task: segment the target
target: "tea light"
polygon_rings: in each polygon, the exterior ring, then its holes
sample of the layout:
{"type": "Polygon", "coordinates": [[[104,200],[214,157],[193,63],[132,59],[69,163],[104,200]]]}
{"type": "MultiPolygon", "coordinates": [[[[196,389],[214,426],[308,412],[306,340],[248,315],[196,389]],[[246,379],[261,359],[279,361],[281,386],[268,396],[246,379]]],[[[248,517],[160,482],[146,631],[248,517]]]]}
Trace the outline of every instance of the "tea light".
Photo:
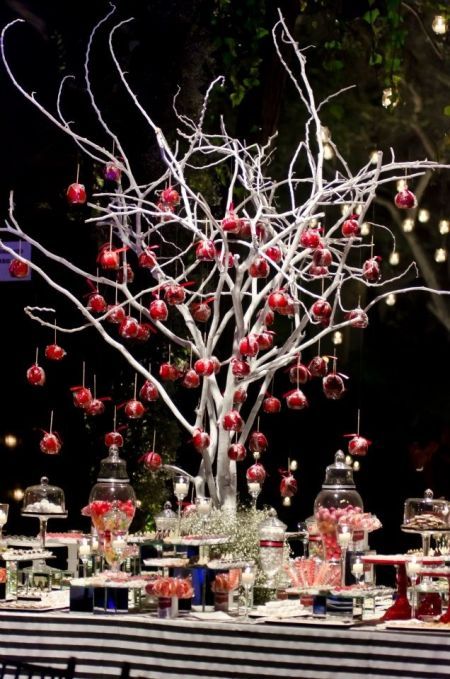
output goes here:
{"type": "Polygon", "coordinates": [[[242,572],[241,577],[241,584],[245,587],[250,587],[254,584],[255,578],[255,574],[250,567],[246,567],[242,572]]]}
{"type": "Polygon", "coordinates": [[[89,556],[91,553],[91,547],[88,542],[87,539],[83,539],[80,545],[79,546],[78,551],[80,558],[89,556]]]}
{"type": "Polygon", "coordinates": [[[174,491],[176,496],[182,496],[180,495],[186,496],[188,492],[188,484],[185,482],[183,482],[179,481],[181,482],[176,482],[174,485],[174,491]]]}

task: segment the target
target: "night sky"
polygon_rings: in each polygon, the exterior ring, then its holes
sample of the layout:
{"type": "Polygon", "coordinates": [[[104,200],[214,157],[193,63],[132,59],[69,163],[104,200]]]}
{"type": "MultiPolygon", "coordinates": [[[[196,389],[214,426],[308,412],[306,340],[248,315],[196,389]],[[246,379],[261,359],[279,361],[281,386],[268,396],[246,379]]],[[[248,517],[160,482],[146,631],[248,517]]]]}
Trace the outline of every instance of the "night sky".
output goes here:
{"type": "MultiPolygon", "coordinates": [[[[378,514],[385,527],[370,541],[379,549],[394,549],[399,538],[404,498],[422,493],[428,481],[434,482],[436,494],[450,496],[450,454],[447,445],[440,440],[450,422],[448,334],[428,311],[426,294],[400,298],[394,308],[381,305],[372,311],[367,330],[347,332],[339,369],[350,376],[347,394],[340,402],[326,401],[316,383],[306,389],[311,405],[307,411],[263,418],[262,426],[271,443],[272,459],[267,465],[270,476],[260,500],[273,503],[290,526],[312,514],[312,503],[322,483],[325,465],[332,462],[334,452],[347,444],[343,434],[355,432],[357,407],[362,411],[361,432],[374,442],[356,477],[366,508],[378,514]],[[282,508],[278,493],[278,467],[285,465],[288,456],[299,460],[299,493],[290,509],[282,508]],[[436,439],[441,449],[429,476],[415,471],[407,450],[415,440],[422,445],[436,439]]],[[[35,325],[24,316],[23,307],[28,304],[52,305],[55,301],[42,283],[34,278],[31,282],[0,282],[3,317],[0,437],[14,432],[20,444],[13,450],[1,445],[0,500],[11,502],[9,530],[32,533],[38,528],[19,516],[20,505],[10,498],[11,489],[37,483],[42,474],[64,489],[70,516],[64,527],[88,529],[87,519],[80,517],[80,508],[86,504],[99,459],[105,454],[101,433],[112,428],[111,405],[102,420],[87,428],[82,414],[71,405],[70,386],[80,385],[82,360],[98,375],[97,394],[122,397],[117,382],[132,383],[132,372],[89,331],[82,337],[58,338],[69,354],[61,363],[51,365],[42,358],[47,372],[47,384],[41,388],[27,385],[25,371],[34,361],[36,349],[54,341],[51,332],[35,325]],[[50,457],[39,452],[40,430],[48,429],[50,409],[55,409],[55,427],[65,444],[60,456],[50,457]]],[[[12,87],[2,71],[0,75],[2,148],[1,215],[7,217],[9,189],[14,189],[18,218],[25,229],[85,263],[94,263],[97,243],[84,223],[84,210],[68,210],[63,194],[74,178],[79,157],[72,144],[28,105],[12,87]]],[[[31,3],[20,6],[32,10],[41,4],[44,23],[18,27],[6,44],[16,74],[50,106],[59,75],[79,68],[88,28],[103,11],[102,3],[74,14],[50,8],[54,3],[31,3]]],[[[166,51],[163,60],[155,55],[158,45],[153,45],[153,53],[141,49],[143,58],[149,59],[149,104],[157,107],[156,120],[173,95],[174,65],[166,51]],[[165,67],[170,75],[163,87],[165,67]]],[[[142,129],[140,124],[121,125],[138,163],[142,129]]],[[[78,90],[70,87],[68,99],[92,132],[95,126],[87,116],[78,90]]],[[[181,432],[183,463],[194,471],[197,458],[181,432]]],[[[2,24],[16,15],[10,2],[0,14],[2,24]]],[[[83,182],[92,181],[88,164],[82,162],[83,182]]],[[[144,15],[137,38],[151,27],[144,15]]],[[[287,378],[280,376],[279,393],[287,391],[287,378]]],[[[159,45],[165,41],[164,25],[155,38],[159,45]]],[[[49,526],[49,530],[63,530],[62,521],[49,526]]],[[[61,318],[70,318],[70,311],[63,308],[61,318]]],[[[125,450],[125,457],[133,458],[134,450],[125,450]]],[[[331,344],[322,351],[332,352],[331,344]]]]}

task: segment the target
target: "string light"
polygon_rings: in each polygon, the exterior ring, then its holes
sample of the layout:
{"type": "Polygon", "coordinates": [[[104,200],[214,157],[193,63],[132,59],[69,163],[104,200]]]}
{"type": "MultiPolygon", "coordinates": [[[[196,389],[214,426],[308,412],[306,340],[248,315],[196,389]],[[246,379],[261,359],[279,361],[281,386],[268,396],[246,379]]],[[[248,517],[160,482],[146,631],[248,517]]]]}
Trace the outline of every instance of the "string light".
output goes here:
{"type": "Polygon", "coordinates": [[[397,191],[401,191],[407,188],[407,183],[406,179],[401,179],[397,181],[396,185],[397,191]]]}
{"type": "Polygon", "coordinates": [[[359,461],[355,461],[353,464],[353,470],[356,472],[360,470],[360,465],[359,461]]]}
{"type": "Polygon", "coordinates": [[[407,218],[403,220],[402,224],[402,228],[405,233],[413,232],[415,224],[413,219],[411,218],[407,218]]]}
{"type": "Polygon", "coordinates": [[[291,498],[289,497],[284,497],[282,502],[283,506],[287,507],[291,506],[291,498]]]}
{"type": "Polygon", "coordinates": [[[396,301],[396,295],[393,293],[391,293],[386,296],[385,301],[388,306],[392,306],[395,305],[396,301]]]}
{"type": "Polygon", "coordinates": [[[335,331],[332,336],[332,341],[334,345],[338,345],[342,344],[343,340],[343,336],[342,332],[339,331],[335,331]]]}
{"type": "Polygon", "coordinates": [[[331,133],[329,128],[325,126],[321,126],[321,140],[324,144],[325,143],[329,142],[331,139],[331,133]]]}
{"type": "Polygon", "coordinates": [[[4,436],[3,441],[4,445],[8,448],[14,448],[17,446],[18,442],[18,437],[11,433],[9,433],[4,436]]]}
{"type": "Polygon", "coordinates": [[[345,458],[345,464],[346,464],[350,466],[352,464],[352,460],[353,461],[351,456],[349,455],[348,454],[345,458]]]}
{"type": "Polygon", "coordinates": [[[290,471],[296,471],[298,468],[298,464],[297,460],[292,460],[289,467],[290,471]]]}
{"type": "Polygon", "coordinates": [[[370,234],[370,224],[367,222],[363,222],[361,225],[360,231],[361,235],[366,236],[370,234]]]}
{"type": "Polygon", "coordinates": [[[378,162],[379,153],[378,150],[373,150],[370,154],[369,158],[371,164],[377,164],[378,162]]]}
{"type": "Polygon", "coordinates": [[[439,221],[439,230],[440,234],[445,235],[449,233],[450,229],[450,222],[447,220],[443,219],[439,221]]]}
{"type": "Polygon", "coordinates": [[[384,108],[392,107],[393,108],[397,106],[398,102],[398,95],[394,92],[393,88],[389,87],[384,89],[382,93],[381,103],[384,108]]]}
{"type": "Polygon", "coordinates": [[[432,30],[438,35],[444,35],[447,31],[447,22],[445,17],[441,15],[436,15],[433,20],[432,23],[432,30]]]}
{"type": "Polygon", "coordinates": [[[17,488],[13,490],[12,495],[14,500],[19,501],[23,500],[24,495],[24,491],[20,488],[17,488]]]}
{"type": "Polygon", "coordinates": [[[358,206],[354,207],[353,212],[358,215],[360,215],[362,212],[362,205],[356,205],[358,206]]]}
{"type": "Polygon", "coordinates": [[[313,228],[319,225],[318,219],[314,218],[309,221],[309,226],[313,228]]]}
{"type": "Polygon", "coordinates": [[[389,258],[389,262],[392,266],[396,266],[398,265],[400,261],[400,257],[399,252],[395,251],[394,251],[390,254],[389,258]]]}
{"type": "Polygon", "coordinates": [[[325,143],[323,147],[324,156],[325,160],[330,160],[335,156],[334,151],[332,147],[329,143],[325,143]]]}
{"type": "Polygon", "coordinates": [[[340,209],[341,213],[343,216],[349,213],[350,211],[351,206],[347,204],[342,204],[340,209]]]}
{"type": "Polygon", "coordinates": [[[435,250],[434,258],[437,263],[442,263],[446,261],[447,259],[447,250],[444,248],[439,248],[435,250]]]}
{"type": "Polygon", "coordinates": [[[422,223],[426,223],[429,221],[430,217],[430,212],[426,209],[420,209],[418,213],[418,221],[422,223]]]}

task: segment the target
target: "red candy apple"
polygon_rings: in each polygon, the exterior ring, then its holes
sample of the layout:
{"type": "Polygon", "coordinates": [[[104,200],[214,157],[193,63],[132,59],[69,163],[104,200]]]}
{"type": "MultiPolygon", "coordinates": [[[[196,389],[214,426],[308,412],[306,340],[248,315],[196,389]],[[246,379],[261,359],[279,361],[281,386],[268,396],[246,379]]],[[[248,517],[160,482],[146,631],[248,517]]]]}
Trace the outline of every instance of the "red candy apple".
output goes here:
{"type": "Polygon", "coordinates": [[[255,431],[250,434],[249,440],[249,448],[251,452],[257,452],[261,453],[266,451],[268,446],[268,442],[266,437],[264,433],[259,431],[255,431]]]}
{"type": "Polygon", "coordinates": [[[182,381],[182,385],[187,388],[191,389],[199,387],[200,383],[200,378],[198,373],[193,369],[189,369],[185,374],[182,381]]]}
{"type": "Polygon", "coordinates": [[[246,476],[247,481],[254,482],[263,483],[266,477],[266,472],[262,464],[258,463],[255,463],[247,469],[246,476]]]}
{"type": "Polygon", "coordinates": [[[210,438],[209,434],[204,431],[204,430],[200,428],[196,428],[193,433],[192,441],[194,446],[198,452],[203,452],[209,448],[210,442],[210,438]]]}
{"type": "Polygon", "coordinates": [[[222,423],[223,427],[226,431],[232,431],[239,432],[242,430],[244,423],[241,416],[238,411],[233,409],[226,413],[223,417],[222,423]]]}
{"type": "Polygon", "coordinates": [[[341,232],[344,237],[351,237],[358,236],[360,232],[360,227],[358,223],[358,215],[354,214],[344,221],[341,228],[341,232]]]}
{"type": "Polygon", "coordinates": [[[139,396],[142,400],[150,402],[155,401],[159,398],[158,388],[149,380],[146,380],[141,387],[139,392],[139,396]]]}
{"type": "Polygon", "coordinates": [[[48,360],[59,361],[63,359],[66,355],[66,351],[60,346],[56,344],[51,344],[46,346],[45,351],[45,356],[48,360]]]}
{"type": "Polygon", "coordinates": [[[270,414],[274,414],[280,412],[281,408],[281,401],[277,398],[269,394],[263,401],[262,406],[264,412],[270,414]]]}
{"type": "Polygon", "coordinates": [[[300,389],[296,389],[286,394],[286,404],[289,409],[297,410],[301,410],[308,406],[308,401],[306,397],[300,389]]]}
{"type": "Polygon", "coordinates": [[[66,196],[69,204],[73,205],[82,204],[86,203],[87,197],[86,191],[84,185],[76,182],[69,185],[66,192],[66,196]]]}
{"type": "Polygon", "coordinates": [[[246,456],[246,450],[244,445],[240,443],[233,443],[228,449],[227,453],[230,460],[237,461],[242,461],[246,456]]]}
{"type": "Polygon", "coordinates": [[[113,445],[120,447],[122,447],[124,442],[123,437],[121,433],[117,431],[112,431],[105,434],[104,440],[105,444],[108,448],[113,445]]]}
{"type": "Polygon", "coordinates": [[[163,461],[160,455],[153,451],[148,451],[142,455],[138,460],[143,463],[146,468],[151,471],[154,472],[161,468],[163,461]]]}
{"type": "Polygon", "coordinates": [[[125,405],[124,411],[126,415],[129,419],[138,419],[142,417],[145,412],[145,407],[139,400],[133,399],[128,400],[125,405]]]}
{"type": "Polygon", "coordinates": [[[71,390],[73,393],[73,401],[75,406],[83,409],[88,406],[91,402],[93,398],[91,391],[88,387],[80,386],[78,387],[72,387],[71,390]]]}
{"type": "Polygon", "coordinates": [[[416,197],[412,191],[405,187],[397,193],[394,200],[396,207],[403,209],[411,209],[417,207],[417,201],[416,197]]]}
{"type": "Polygon", "coordinates": [[[61,440],[56,432],[45,432],[40,442],[40,449],[43,453],[51,455],[58,454],[60,451],[62,444],[61,440]]]}
{"type": "Polygon", "coordinates": [[[16,259],[12,259],[9,265],[8,270],[10,274],[13,278],[23,278],[28,276],[30,270],[29,266],[26,262],[16,259]]]}
{"type": "Polygon", "coordinates": [[[44,369],[36,364],[34,364],[28,369],[26,374],[27,380],[31,385],[36,386],[44,386],[46,379],[46,375],[44,369]]]}

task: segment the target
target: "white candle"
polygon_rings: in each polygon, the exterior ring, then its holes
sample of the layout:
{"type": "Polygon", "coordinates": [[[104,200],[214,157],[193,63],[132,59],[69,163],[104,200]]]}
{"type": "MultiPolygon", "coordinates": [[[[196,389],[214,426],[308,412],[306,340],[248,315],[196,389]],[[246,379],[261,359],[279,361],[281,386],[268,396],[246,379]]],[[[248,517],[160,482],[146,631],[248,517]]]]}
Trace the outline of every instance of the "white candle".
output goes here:
{"type": "Polygon", "coordinates": [[[84,539],[79,546],[78,551],[80,557],[87,556],[89,556],[91,552],[91,548],[87,540],[85,539],[84,539]]]}
{"type": "Polygon", "coordinates": [[[7,521],[7,517],[6,513],[2,510],[0,510],[0,526],[4,526],[5,525],[7,521]]]}
{"type": "Polygon", "coordinates": [[[249,482],[248,484],[248,488],[249,492],[257,492],[259,491],[261,487],[259,482],[249,482]]]}
{"type": "Polygon", "coordinates": [[[208,498],[204,500],[200,501],[197,505],[197,510],[200,515],[205,516],[209,514],[211,505],[208,498]]]}
{"type": "Polygon", "coordinates": [[[339,544],[341,548],[347,548],[350,542],[351,538],[351,533],[349,532],[345,532],[341,533],[338,533],[337,537],[338,539],[338,544],[339,544]]]}
{"type": "Polygon", "coordinates": [[[254,583],[255,579],[255,575],[253,571],[249,568],[247,568],[242,572],[241,577],[241,582],[243,586],[252,586],[254,583]]]}
{"type": "Polygon", "coordinates": [[[188,491],[188,484],[185,482],[176,482],[174,486],[174,489],[175,495],[183,495],[183,496],[187,495],[188,491]]]}
{"type": "Polygon", "coordinates": [[[357,561],[353,563],[352,567],[352,571],[353,575],[358,576],[362,575],[364,570],[364,566],[362,562],[357,561]]]}

